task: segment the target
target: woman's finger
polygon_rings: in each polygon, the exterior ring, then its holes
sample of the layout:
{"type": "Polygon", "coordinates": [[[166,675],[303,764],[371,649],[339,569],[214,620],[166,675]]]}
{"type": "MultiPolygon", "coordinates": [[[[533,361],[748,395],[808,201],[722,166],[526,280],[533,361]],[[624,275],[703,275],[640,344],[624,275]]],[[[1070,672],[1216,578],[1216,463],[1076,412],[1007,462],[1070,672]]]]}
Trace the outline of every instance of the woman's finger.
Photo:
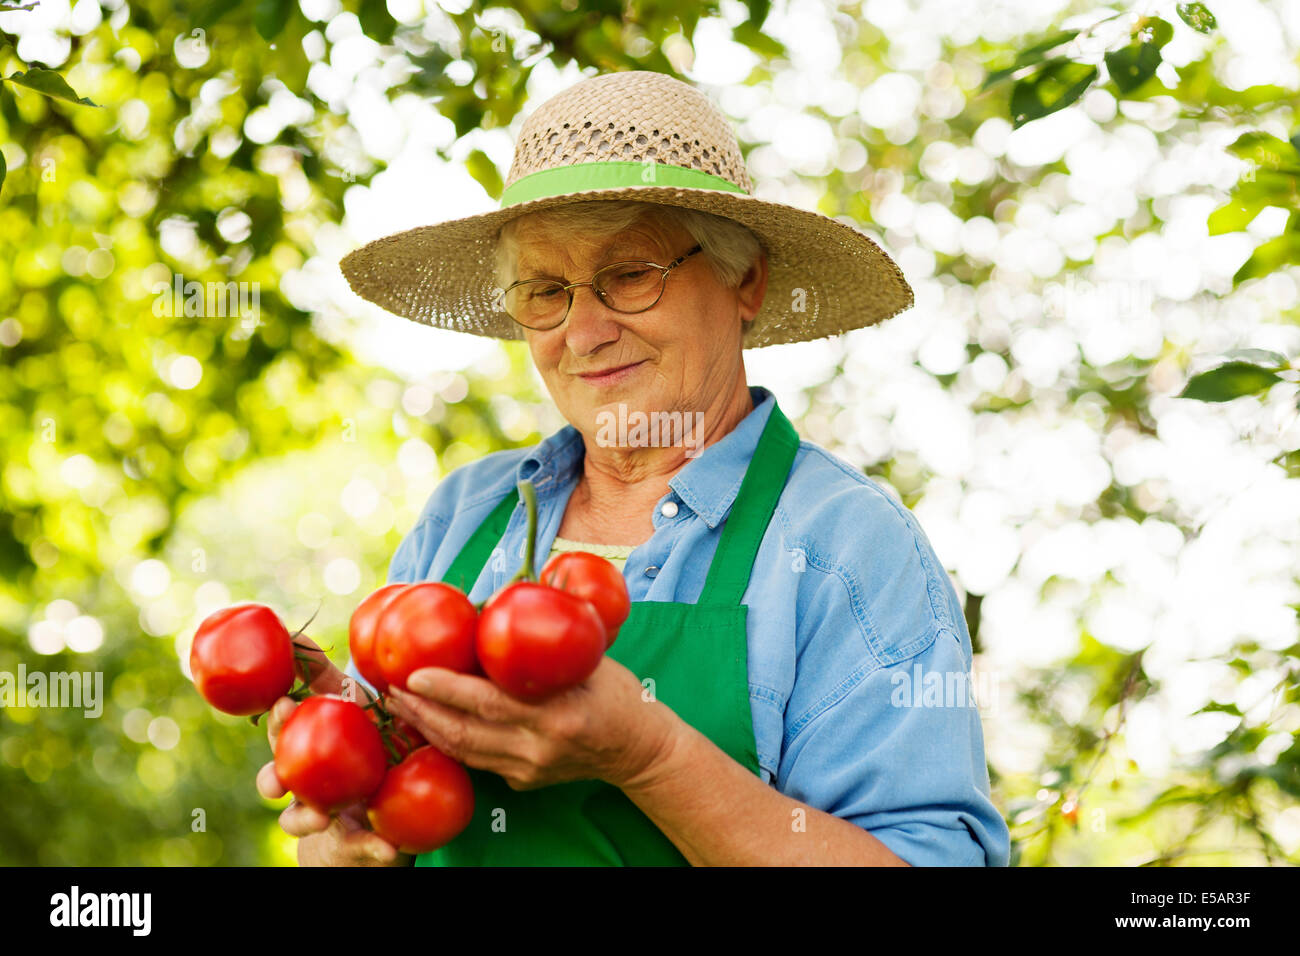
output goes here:
{"type": "Polygon", "coordinates": [[[259,770],[256,780],[257,788],[260,795],[267,799],[275,800],[284,797],[288,791],[281,783],[275,771],[274,761],[269,761],[259,770]]]}
{"type": "Polygon", "coordinates": [[[291,836],[302,837],[321,832],[329,828],[332,823],[332,818],[295,800],[280,814],[279,821],[282,829],[291,836]]]}

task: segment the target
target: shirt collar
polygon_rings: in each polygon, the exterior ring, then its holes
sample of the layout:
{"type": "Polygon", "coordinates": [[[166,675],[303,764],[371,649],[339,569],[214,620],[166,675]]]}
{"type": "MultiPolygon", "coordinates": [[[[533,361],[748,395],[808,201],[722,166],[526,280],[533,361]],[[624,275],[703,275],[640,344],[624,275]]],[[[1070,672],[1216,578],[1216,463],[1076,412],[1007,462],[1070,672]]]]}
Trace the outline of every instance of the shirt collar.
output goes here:
{"type": "MultiPolygon", "coordinates": [[[[774,394],[763,386],[748,386],[754,408],[724,437],[706,448],[669,480],[669,486],[712,530],[724,518],[732,505],[775,403],[774,394]]],[[[531,480],[537,493],[542,494],[553,484],[561,484],[575,478],[581,469],[585,448],[580,431],[571,425],[565,426],[541,442],[520,461],[516,473],[516,484],[526,479],[531,480]]]]}

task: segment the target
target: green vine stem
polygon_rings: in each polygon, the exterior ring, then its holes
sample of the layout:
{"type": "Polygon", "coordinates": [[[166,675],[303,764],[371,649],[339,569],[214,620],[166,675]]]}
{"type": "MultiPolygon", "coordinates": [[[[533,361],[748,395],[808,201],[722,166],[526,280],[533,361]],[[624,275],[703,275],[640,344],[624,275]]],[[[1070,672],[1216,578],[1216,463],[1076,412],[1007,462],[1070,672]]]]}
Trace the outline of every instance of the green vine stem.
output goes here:
{"type": "Polygon", "coordinates": [[[518,483],[518,490],[526,506],[527,518],[525,561],[518,573],[509,581],[508,585],[522,581],[537,582],[534,570],[535,544],[537,520],[537,509],[535,492],[532,482],[526,479],[518,483]]]}

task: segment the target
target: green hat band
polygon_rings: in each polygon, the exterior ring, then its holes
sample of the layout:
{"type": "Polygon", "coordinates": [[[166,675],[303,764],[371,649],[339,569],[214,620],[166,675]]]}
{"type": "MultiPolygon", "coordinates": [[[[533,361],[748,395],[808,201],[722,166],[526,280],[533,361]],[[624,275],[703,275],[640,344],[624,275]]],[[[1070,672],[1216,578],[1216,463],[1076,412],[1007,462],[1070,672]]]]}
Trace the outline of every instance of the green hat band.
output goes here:
{"type": "Polygon", "coordinates": [[[522,177],[504,190],[500,200],[501,208],[546,197],[596,189],[650,186],[719,190],[744,194],[745,190],[728,180],[696,169],[645,161],[604,161],[576,164],[541,170],[522,177]]]}

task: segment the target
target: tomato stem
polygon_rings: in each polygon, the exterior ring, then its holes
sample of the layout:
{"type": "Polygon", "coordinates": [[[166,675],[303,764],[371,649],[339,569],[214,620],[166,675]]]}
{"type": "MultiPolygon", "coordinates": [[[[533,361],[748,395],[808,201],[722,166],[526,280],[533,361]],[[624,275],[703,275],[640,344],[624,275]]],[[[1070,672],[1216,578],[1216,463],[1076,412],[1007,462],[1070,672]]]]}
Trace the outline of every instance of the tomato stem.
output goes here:
{"type": "Polygon", "coordinates": [[[525,479],[518,484],[518,490],[526,506],[527,518],[525,559],[524,564],[518,573],[510,580],[509,585],[521,581],[537,582],[534,572],[535,543],[537,520],[537,506],[534,486],[530,480],[525,479]]]}
{"type": "Polygon", "coordinates": [[[296,637],[302,634],[311,623],[319,612],[323,602],[322,602],[313,613],[312,615],[305,624],[295,632],[293,633],[292,637],[296,637]]]}

